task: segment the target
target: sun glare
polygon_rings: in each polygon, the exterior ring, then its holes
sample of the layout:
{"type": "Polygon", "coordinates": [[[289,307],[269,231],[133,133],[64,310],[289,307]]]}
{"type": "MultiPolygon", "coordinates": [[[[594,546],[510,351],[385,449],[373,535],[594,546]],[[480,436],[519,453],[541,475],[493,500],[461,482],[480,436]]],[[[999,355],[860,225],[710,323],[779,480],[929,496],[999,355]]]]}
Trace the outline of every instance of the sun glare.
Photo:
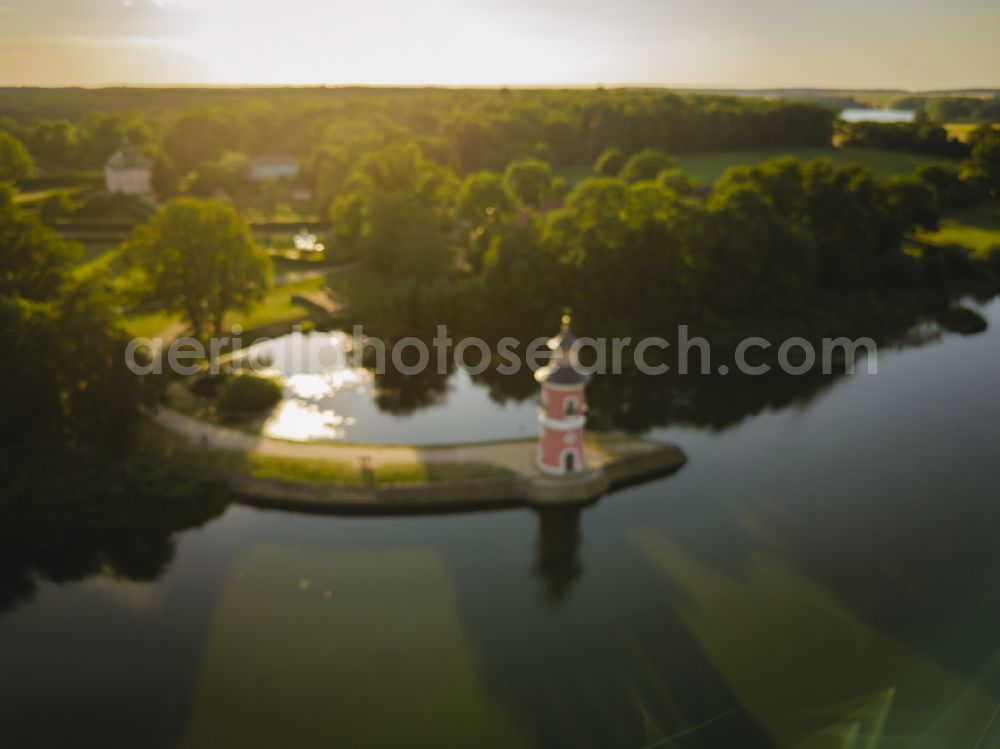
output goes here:
{"type": "Polygon", "coordinates": [[[526,83],[574,82],[591,68],[568,44],[527,29],[515,40],[490,10],[443,0],[420,4],[394,4],[387,9],[374,6],[353,6],[348,13],[342,5],[304,0],[290,0],[279,7],[271,2],[224,0],[212,3],[163,2],[179,11],[193,10],[190,31],[163,42],[170,50],[197,63],[206,82],[244,82],[260,84],[309,84],[335,82],[466,85],[471,83],[500,84],[515,81],[526,83]]]}

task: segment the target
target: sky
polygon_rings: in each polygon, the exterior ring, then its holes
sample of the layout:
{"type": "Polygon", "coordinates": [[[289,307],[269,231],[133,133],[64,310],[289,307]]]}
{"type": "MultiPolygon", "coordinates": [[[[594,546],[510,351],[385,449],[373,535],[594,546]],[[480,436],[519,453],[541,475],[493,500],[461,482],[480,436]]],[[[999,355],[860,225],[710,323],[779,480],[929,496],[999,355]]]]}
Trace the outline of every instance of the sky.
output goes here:
{"type": "Polygon", "coordinates": [[[1000,86],[1000,0],[614,0],[156,0],[0,0],[0,85],[227,84],[658,85],[755,88],[792,87],[932,89],[1000,86]]]}

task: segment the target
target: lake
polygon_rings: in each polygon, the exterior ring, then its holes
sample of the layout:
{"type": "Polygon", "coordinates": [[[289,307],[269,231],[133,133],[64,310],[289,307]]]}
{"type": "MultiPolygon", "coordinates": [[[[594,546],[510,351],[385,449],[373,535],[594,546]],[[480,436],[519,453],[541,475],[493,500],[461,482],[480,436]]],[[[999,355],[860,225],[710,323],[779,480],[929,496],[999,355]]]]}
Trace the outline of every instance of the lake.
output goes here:
{"type": "MultiPolygon", "coordinates": [[[[687,747],[994,747],[1000,744],[1000,465],[995,454],[1000,443],[1000,301],[982,309],[992,327],[977,337],[948,335],[919,347],[880,351],[878,374],[835,378],[677,379],[597,378],[592,386],[595,424],[636,430],[683,445],[691,462],[676,475],[613,493],[584,509],[387,518],[317,517],[233,506],[199,528],[166,537],[109,534],[101,538],[31,538],[0,552],[0,745],[13,747],[95,745],[105,747],[687,747]]],[[[421,419],[435,441],[447,434],[508,434],[533,407],[527,383],[505,385],[458,375],[410,385],[372,381],[384,419],[368,430],[369,405],[357,406],[350,434],[409,439],[421,419]]]]}
{"type": "Polygon", "coordinates": [[[860,122],[864,121],[879,122],[912,122],[915,117],[915,111],[886,108],[846,108],[840,112],[840,118],[849,122],[860,122]]]}

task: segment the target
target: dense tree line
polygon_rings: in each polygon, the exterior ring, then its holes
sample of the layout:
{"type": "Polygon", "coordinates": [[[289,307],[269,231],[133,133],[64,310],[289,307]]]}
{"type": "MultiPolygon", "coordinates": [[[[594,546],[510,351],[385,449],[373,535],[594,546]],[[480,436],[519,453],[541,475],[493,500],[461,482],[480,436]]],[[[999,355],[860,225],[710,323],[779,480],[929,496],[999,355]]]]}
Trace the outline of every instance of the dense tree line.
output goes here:
{"type": "Polygon", "coordinates": [[[893,107],[921,112],[928,120],[941,123],[954,122],[971,122],[975,123],[1000,122],[1000,96],[995,95],[990,97],[952,97],[946,96],[924,97],[908,97],[894,102],[893,107]]]}
{"type": "Polygon", "coordinates": [[[627,157],[612,148],[595,162],[595,176],[578,184],[563,200],[546,205],[540,196],[559,193],[559,185],[538,161],[515,162],[505,172],[484,170],[469,175],[461,182],[413,145],[401,151],[394,147],[366,155],[363,168],[350,172],[333,220],[349,231],[341,237],[386,278],[384,296],[392,299],[390,319],[371,310],[360,310],[365,324],[382,322],[402,333],[444,321],[469,332],[534,337],[543,319],[555,319],[563,305],[573,306],[584,329],[597,335],[653,335],[687,324],[725,344],[752,333],[838,335],[847,332],[876,333],[910,318],[919,305],[945,306],[961,284],[995,287],[997,267],[953,253],[905,251],[904,239],[911,231],[936,229],[939,212],[980,202],[998,191],[1000,136],[984,134],[961,169],[925,167],[912,176],[879,181],[861,166],[835,167],[825,160],[803,164],[791,158],[731,170],[710,188],[699,188],[664,152],[646,148],[627,157]],[[399,197],[387,211],[368,174],[388,175],[399,169],[400,152],[408,153],[406,178],[391,178],[392,185],[411,185],[407,208],[399,197]],[[526,190],[512,179],[523,163],[537,178],[537,186],[526,190]],[[448,189],[419,192],[418,185],[448,185],[448,189]]]}
{"type": "Polygon", "coordinates": [[[577,91],[308,89],[214,91],[125,90],[109,89],[90,92],[71,90],[41,91],[0,89],[0,128],[23,142],[36,161],[48,170],[97,169],[126,137],[155,161],[154,185],[162,198],[181,192],[204,196],[233,188],[231,177],[240,172],[239,157],[280,153],[298,157],[306,169],[301,180],[315,191],[320,209],[325,211],[358,159],[366,153],[392,144],[417,142],[430,160],[464,175],[480,170],[502,171],[511,161],[536,158],[558,166],[589,164],[608,147],[620,149],[626,156],[648,147],[676,153],[743,148],[822,146],[830,144],[834,114],[824,107],[800,102],[648,91],[606,90],[577,91]]]}
{"type": "Polygon", "coordinates": [[[0,487],[16,475],[24,465],[57,464],[68,455],[103,449],[122,450],[135,440],[141,403],[149,401],[141,383],[121,364],[126,339],[112,299],[101,281],[73,281],[67,270],[79,247],[66,241],[16,206],[10,186],[0,184],[0,336],[7,345],[0,372],[7,394],[0,402],[4,427],[0,457],[0,487]]]}
{"type": "Polygon", "coordinates": [[[902,151],[924,154],[944,158],[960,159],[969,155],[971,147],[967,144],[950,137],[944,127],[922,120],[909,123],[859,122],[839,122],[837,128],[843,146],[902,151]]]}

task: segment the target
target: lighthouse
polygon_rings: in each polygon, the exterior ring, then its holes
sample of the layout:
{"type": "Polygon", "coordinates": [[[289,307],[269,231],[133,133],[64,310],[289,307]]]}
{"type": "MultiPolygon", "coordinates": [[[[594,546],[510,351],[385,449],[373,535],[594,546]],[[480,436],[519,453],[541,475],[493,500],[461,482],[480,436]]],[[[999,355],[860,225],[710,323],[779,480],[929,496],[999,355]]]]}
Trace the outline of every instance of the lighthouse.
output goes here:
{"type": "Polygon", "coordinates": [[[541,400],[539,413],[540,431],[538,454],[538,465],[543,472],[554,475],[569,475],[585,469],[584,441],[584,427],[586,420],[586,406],[584,398],[584,390],[589,378],[580,368],[573,345],[576,339],[570,331],[570,318],[568,314],[562,317],[562,326],[559,334],[546,343],[552,352],[549,364],[535,373],[535,379],[541,384],[541,400]]]}

